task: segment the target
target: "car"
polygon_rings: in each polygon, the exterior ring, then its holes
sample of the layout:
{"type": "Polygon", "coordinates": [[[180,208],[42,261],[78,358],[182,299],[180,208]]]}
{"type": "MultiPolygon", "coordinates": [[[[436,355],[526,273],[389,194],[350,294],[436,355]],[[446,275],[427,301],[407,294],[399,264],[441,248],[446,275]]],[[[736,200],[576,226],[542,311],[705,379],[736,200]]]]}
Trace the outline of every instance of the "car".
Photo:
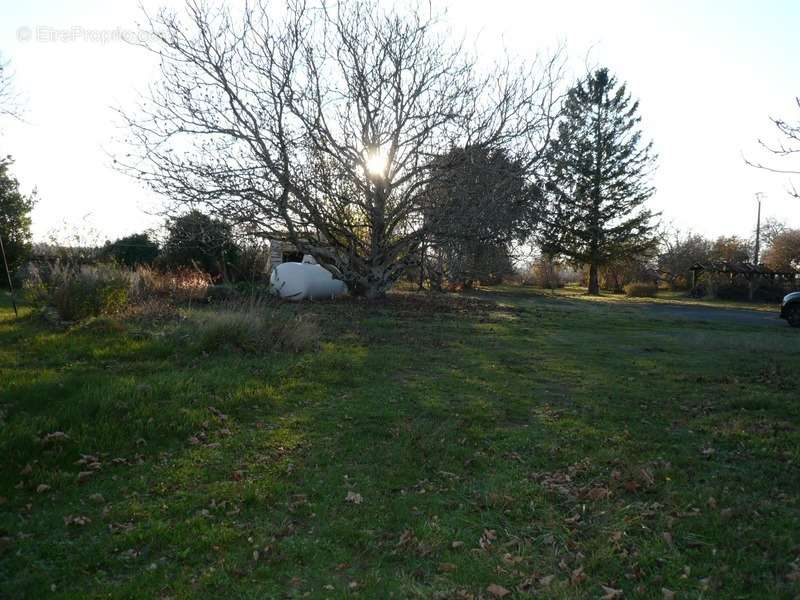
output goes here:
{"type": "Polygon", "coordinates": [[[789,324],[794,327],[800,327],[800,292],[794,292],[785,296],[782,301],[780,318],[786,319],[789,324]]]}

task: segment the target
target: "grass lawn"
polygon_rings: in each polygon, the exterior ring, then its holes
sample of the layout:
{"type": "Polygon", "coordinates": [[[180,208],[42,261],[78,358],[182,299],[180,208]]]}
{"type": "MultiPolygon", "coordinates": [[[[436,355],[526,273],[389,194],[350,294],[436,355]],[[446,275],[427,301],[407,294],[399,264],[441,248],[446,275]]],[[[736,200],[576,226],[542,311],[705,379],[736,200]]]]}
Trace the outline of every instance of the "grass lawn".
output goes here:
{"type": "Polygon", "coordinates": [[[61,331],[28,316],[15,321],[6,297],[0,307],[0,598],[133,598],[373,598],[622,597],[679,598],[796,598],[800,592],[800,332],[791,328],[665,319],[613,302],[571,302],[517,288],[481,294],[499,304],[463,299],[453,303],[401,295],[369,308],[357,302],[307,304],[283,309],[317,314],[324,330],[320,351],[298,355],[198,354],[168,331],[100,319],[61,331]]]}

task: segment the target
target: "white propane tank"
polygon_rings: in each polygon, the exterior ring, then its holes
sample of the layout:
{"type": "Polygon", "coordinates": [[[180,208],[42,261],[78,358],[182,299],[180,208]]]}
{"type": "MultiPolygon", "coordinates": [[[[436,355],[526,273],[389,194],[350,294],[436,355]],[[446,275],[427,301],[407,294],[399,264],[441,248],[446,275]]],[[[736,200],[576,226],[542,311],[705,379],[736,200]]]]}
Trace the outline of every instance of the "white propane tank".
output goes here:
{"type": "Polygon", "coordinates": [[[347,288],[344,282],[333,278],[331,273],[319,265],[306,262],[304,257],[304,263],[290,262],[277,265],[272,271],[270,278],[270,287],[272,292],[283,299],[299,301],[306,299],[332,299],[347,293],[347,288]]]}

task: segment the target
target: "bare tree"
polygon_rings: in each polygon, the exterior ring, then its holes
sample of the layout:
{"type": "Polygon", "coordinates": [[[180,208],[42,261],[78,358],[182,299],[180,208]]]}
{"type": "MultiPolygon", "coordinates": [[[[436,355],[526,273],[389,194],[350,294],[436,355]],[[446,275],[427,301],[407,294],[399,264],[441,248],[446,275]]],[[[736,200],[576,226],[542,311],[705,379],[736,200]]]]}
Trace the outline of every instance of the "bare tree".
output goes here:
{"type": "Polygon", "coordinates": [[[260,1],[234,16],[227,8],[212,9],[194,0],[188,0],[184,16],[164,10],[146,18],[149,35],[143,45],[159,56],[160,78],[135,110],[120,113],[130,129],[130,153],[118,165],[172,200],[171,207],[198,206],[261,236],[283,236],[345,281],[354,294],[380,297],[417,257],[426,226],[423,214],[425,188],[435,177],[432,161],[457,146],[505,147],[532,173],[540,162],[556,116],[561,61],[559,54],[523,65],[509,59],[482,72],[462,44],[451,43],[438,17],[416,6],[404,11],[384,7],[376,0],[343,0],[333,5],[320,0],[291,0],[280,10],[260,1]]]}
{"type": "MultiPolygon", "coordinates": [[[[776,173],[788,175],[800,175],[800,137],[800,121],[792,122],[781,119],[771,118],[772,123],[777,128],[780,140],[773,144],[759,139],[759,144],[777,159],[777,162],[769,165],[761,162],[757,162],[745,159],[748,165],[776,173]]],[[[800,191],[794,184],[790,183],[789,195],[800,199],[800,191]]],[[[796,97],[794,102],[800,110],[800,97],[796,97]]]]}
{"type": "Polygon", "coordinates": [[[673,290],[689,283],[690,268],[696,263],[704,263],[708,261],[712,251],[712,242],[699,234],[672,229],[672,230],[662,232],[660,250],[657,261],[658,270],[662,278],[666,280],[673,290]]]}
{"type": "Polygon", "coordinates": [[[22,108],[20,102],[19,96],[14,87],[14,77],[8,60],[4,60],[0,54],[0,117],[11,117],[17,119],[22,119],[22,108]]]}

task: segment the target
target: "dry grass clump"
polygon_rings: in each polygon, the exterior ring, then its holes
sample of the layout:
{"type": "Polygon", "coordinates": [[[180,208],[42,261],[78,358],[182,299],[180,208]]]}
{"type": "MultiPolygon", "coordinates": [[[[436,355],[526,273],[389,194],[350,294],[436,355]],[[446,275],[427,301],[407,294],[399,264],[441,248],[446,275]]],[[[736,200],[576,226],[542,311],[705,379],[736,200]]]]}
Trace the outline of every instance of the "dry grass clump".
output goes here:
{"type": "Polygon", "coordinates": [[[658,292],[658,287],[654,283],[642,282],[633,282],[624,286],[624,291],[627,297],[656,297],[658,292]]]}
{"type": "Polygon", "coordinates": [[[276,351],[298,353],[314,349],[318,346],[321,334],[317,322],[308,315],[287,315],[258,302],[247,304],[231,305],[213,310],[199,311],[190,316],[186,332],[192,345],[202,352],[217,352],[231,349],[251,353],[256,353],[276,351]]]}
{"type": "Polygon", "coordinates": [[[149,298],[156,298],[167,299],[176,303],[183,303],[206,300],[209,288],[213,282],[209,275],[198,270],[184,269],[167,272],[162,272],[146,266],[139,266],[132,274],[132,294],[136,302],[149,298]]]}

